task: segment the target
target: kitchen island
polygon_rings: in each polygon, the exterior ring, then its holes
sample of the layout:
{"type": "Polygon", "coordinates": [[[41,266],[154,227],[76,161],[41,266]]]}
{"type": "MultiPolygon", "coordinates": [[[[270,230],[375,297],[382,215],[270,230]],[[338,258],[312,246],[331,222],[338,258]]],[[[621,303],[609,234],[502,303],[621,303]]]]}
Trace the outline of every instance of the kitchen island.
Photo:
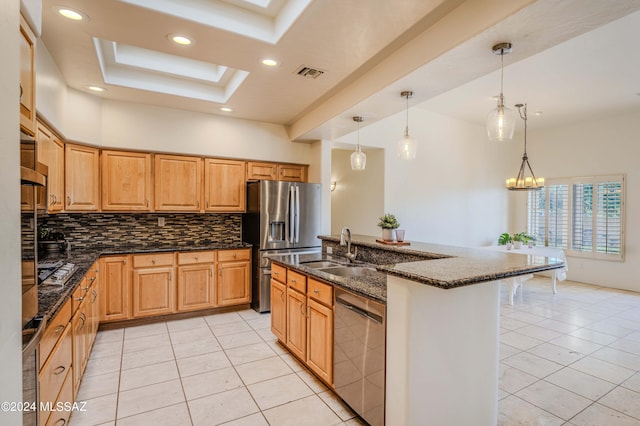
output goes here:
{"type": "MultiPolygon", "coordinates": [[[[410,246],[390,246],[377,243],[374,236],[353,235],[351,245],[358,249],[356,260],[374,265],[378,272],[361,276],[333,276],[323,270],[306,266],[311,259],[276,257],[273,261],[386,305],[386,424],[401,425],[435,424],[442,425],[496,425],[498,410],[498,350],[500,305],[499,296],[500,280],[536,272],[561,268],[564,264],[562,260],[547,257],[514,255],[478,249],[412,242],[410,246]]],[[[319,261],[346,254],[346,248],[339,245],[339,236],[322,236],[323,252],[316,257],[319,261]]]]}

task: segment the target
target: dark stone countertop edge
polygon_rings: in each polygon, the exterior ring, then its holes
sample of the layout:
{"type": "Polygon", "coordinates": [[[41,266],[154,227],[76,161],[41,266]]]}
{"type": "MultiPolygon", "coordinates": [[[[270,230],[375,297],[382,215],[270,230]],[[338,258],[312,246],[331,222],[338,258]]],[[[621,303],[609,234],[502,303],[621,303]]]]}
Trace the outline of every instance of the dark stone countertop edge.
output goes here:
{"type": "Polygon", "coordinates": [[[252,244],[243,243],[219,243],[196,245],[165,245],[159,246],[147,245],[141,246],[131,245],[109,246],[99,246],[89,249],[72,249],[69,254],[59,255],[51,254],[38,259],[42,261],[54,261],[61,260],[75,264],[77,268],[69,281],[63,286],[45,286],[39,285],[38,299],[39,307],[38,314],[44,317],[49,321],[53,318],[75,290],[94,262],[103,256],[130,254],[143,254],[148,253],[171,252],[200,251],[234,249],[251,248],[252,244]]]}
{"type": "MultiPolygon", "coordinates": [[[[376,237],[361,235],[352,235],[352,245],[359,245],[379,250],[415,255],[424,257],[425,261],[418,261],[385,265],[377,265],[377,269],[386,273],[443,289],[449,289],[539,272],[561,268],[565,265],[563,260],[539,256],[505,253],[477,248],[460,247],[429,243],[413,242],[408,246],[387,245],[376,242],[376,237]]],[[[318,238],[336,243],[340,241],[339,236],[318,236],[318,238]]]]}
{"type": "MultiPolygon", "coordinates": [[[[348,263],[348,259],[320,253],[314,254],[293,256],[285,255],[277,255],[269,256],[273,262],[285,267],[292,269],[305,274],[311,277],[343,289],[368,298],[380,303],[386,304],[386,272],[377,272],[371,275],[356,277],[342,277],[323,272],[321,269],[311,268],[299,263],[301,261],[327,260],[345,264],[348,263]]],[[[362,266],[367,266],[376,267],[378,266],[362,263],[362,266]]]]}

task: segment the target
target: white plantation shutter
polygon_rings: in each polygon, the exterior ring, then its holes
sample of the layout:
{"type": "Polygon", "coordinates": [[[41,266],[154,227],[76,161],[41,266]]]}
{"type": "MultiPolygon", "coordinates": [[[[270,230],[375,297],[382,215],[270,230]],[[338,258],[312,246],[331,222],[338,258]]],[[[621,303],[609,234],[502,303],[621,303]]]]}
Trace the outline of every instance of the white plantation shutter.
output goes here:
{"type": "Polygon", "coordinates": [[[528,191],[528,204],[527,233],[536,238],[536,244],[545,245],[546,229],[546,190],[528,191]]]}
{"type": "Polygon", "coordinates": [[[620,181],[602,182],[596,184],[596,210],[597,214],[593,220],[596,237],[596,253],[615,254],[622,254],[622,222],[623,202],[622,195],[623,183],[621,179],[620,181]]]}
{"type": "Polygon", "coordinates": [[[548,215],[547,238],[547,246],[564,249],[568,248],[569,211],[568,184],[557,184],[555,185],[548,185],[547,190],[547,207],[548,215]]]}
{"type": "Polygon", "coordinates": [[[571,249],[578,251],[585,251],[589,252],[593,251],[593,218],[592,214],[593,208],[593,184],[589,183],[572,184],[572,222],[571,249]]]}
{"type": "Polygon", "coordinates": [[[569,255],[619,260],[623,259],[624,249],[624,175],[587,177],[563,179],[547,179],[547,185],[542,191],[529,191],[527,202],[527,230],[529,234],[535,236],[539,244],[568,250],[569,255]]]}

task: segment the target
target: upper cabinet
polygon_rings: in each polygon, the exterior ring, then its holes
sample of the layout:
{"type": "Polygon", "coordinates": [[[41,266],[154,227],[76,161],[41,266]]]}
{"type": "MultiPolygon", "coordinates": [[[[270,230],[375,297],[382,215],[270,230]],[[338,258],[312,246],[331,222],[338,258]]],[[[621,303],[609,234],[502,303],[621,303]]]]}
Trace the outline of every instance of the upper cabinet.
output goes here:
{"type": "Polygon", "coordinates": [[[101,154],[102,200],[102,211],[149,211],[151,207],[151,154],[145,153],[103,150],[101,154]]]}
{"type": "Polygon", "coordinates": [[[260,162],[247,162],[247,171],[246,180],[278,180],[304,182],[307,182],[307,166],[303,165],[260,162]]]}
{"type": "Polygon", "coordinates": [[[66,144],[65,149],[65,210],[70,211],[98,211],[100,208],[99,185],[99,149],[80,145],[66,144]]]}
{"type": "Polygon", "coordinates": [[[50,214],[62,211],[64,204],[64,144],[55,134],[42,123],[38,121],[37,126],[38,157],[40,162],[48,166],[48,175],[46,192],[48,192],[47,203],[47,210],[50,214]]]}
{"type": "Polygon", "coordinates": [[[205,161],[205,211],[212,212],[245,212],[245,161],[239,161],[207,158],[205,161]]]}
{"type": "Polygon", "coordinates": [[[35,92],[35,48],[36,38],[26,21],[21,15],[20,18],[20,113],[20,126],[23,131],[31,135],[35,135],[36,131],[36,115],[35,92]]]}
{"type": "Polygon", "coordinates": [[[154,173],[155,187],[155,211],[171,211],[196,212],[201,210],[202,186],[202,158],[198,157],[181,156],[157,154],[155,157],[155,169],[154,173]]]}

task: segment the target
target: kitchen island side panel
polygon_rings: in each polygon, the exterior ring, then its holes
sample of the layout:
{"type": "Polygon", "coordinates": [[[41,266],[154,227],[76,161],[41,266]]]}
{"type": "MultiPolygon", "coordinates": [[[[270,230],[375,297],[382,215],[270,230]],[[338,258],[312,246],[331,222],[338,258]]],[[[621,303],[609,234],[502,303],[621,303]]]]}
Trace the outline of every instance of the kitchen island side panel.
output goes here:
{"type": "Polygon", "coordinates": [[[445,426],[469,425],[486,426],[497,424],[498,410],[498,390],[499,282],[493,281],[446,290],[402,278],[389,275],[387,279],[387,338],[386,383],[387,390],[386,413],[387,424],[402,425],[418,425],[429,424],[445,426]]]}

